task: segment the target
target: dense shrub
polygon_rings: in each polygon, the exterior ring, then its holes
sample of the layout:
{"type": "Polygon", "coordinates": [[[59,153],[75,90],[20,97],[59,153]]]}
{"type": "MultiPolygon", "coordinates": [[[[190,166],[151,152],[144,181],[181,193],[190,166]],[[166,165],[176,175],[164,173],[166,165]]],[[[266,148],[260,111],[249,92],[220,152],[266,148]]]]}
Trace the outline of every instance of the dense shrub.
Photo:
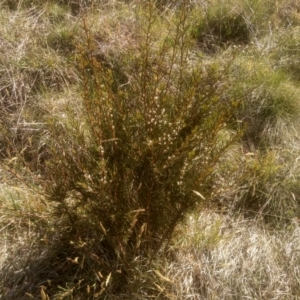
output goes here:
{"type": "Polygon", "coordinates": [[[108,274],[110,270],[122,270],[123,277],[130,272],[130,265],[138,253],[153,256],[171,236],[175,227],[189,212],[197,207],[198,203],[204,201],[205,187],[219,158],[235,138],[236,134],[227,134],[227,121],[231,123],[238,106],[238,102],[225,96],[222,89],[225,82],[222,69],[213,64],[205,67],[190,61],[188,32],[188,5],[183,5],[176,13],[176,29],[167,31],[169,40],[164,37],[158,40],[152,29],[161,18],[154,5],[149,4],[148,8],[139,10],[141,22],[138,27],[138,52],[135,57],[129,54],[132,60],[130,69],[124,70],[123,74],[128,74],[128,83],[115,88],[116,75],[113,69],[97,60],[97,45],[85,24],[86,40],[78,49],[78,59],[82,77],[82,110],[78,119],[75,114],[69,116],[66,121],[54,122],[51,131],[51,159],[48,165],[48,198],[56,202],[58,214],[67,216],[71,226],[77,237],[84,239],[93,230],[93,240],[97,239],[99,256],[106,258],[106,264],[101,264],[108,274]]]}

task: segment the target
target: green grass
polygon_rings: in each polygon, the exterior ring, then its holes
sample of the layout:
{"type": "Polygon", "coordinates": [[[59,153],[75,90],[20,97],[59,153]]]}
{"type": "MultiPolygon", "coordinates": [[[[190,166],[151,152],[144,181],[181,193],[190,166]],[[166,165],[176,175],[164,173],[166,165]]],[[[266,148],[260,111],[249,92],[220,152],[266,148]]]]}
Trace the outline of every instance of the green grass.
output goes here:
{"type": "Polygon", "coordinates": [[[151,1],[7,1],[0,8],[0,177],[0,299],[299,299],[298,257],[300,180],[299,175],[299,54],[299,3],[294,1],[165,1],[160,3],[151,1]]]}

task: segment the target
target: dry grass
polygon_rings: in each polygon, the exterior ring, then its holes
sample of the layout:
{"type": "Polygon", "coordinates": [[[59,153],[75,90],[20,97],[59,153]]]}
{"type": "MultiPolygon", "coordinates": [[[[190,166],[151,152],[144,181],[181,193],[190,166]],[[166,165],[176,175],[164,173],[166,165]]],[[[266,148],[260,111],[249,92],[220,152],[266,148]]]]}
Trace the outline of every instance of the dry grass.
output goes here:
{"type": "Polygon", "coordinates": [[[168,267],[166,271],[166,276],[174,280],[172,292],[176,295],[175,299],[299,299],[300,293],[300,286],[299,282],[300,274],[299,266],[300,256],[299,240],[300,230],[299,221],[295,218],[290,228],[275,231],[262,225],[259,220],[252,220],[209,212],[202,212],[201,214],[192,216],[178,234],[173,250],[176,258],[168,267]]]}
{"type": "MultiPolygon", "coordinates": [[[[173,299],[300,299],[299,240],[300,236],[299,117],[299,49],[300,1],[257,1],[235,0],[225,1],[187,0],[180,2],[187,5],[190,12],[185,19],[185,26],[180,26],[179,2],[163,1],[155,4],[155,14],[151,15],[146,8],[148,1],[19,1],[9,0],[0,9],[0,234],[0,300],[47,299],[173,299]],[[83,97],[78,59],[83,52],[87,30],[95,45],[91,56],[107,70],[104,83],[114,82],[109,96],[139,102],[146,94],[140,94],[139,76],[143,71],[145,76],[151,75],[143,84],[151,101],[161,101],[160,106],[167,105],[161,116],[168,116],[176,123],[175,113],[182,117],[188,110],[171,111],[172,103],[203,92],[203,99],[208,99],[211,87],[216,91],[216,104],[229,99],[241,101],[242,107],[234,116],[233,121],[216,135],[216,145],[221,145],[242,129],[244,133],[241,139],[233,144],[214,167],[208,180],[196,189],[204,195],[210,210],[193,211],[185,223],[178,226],[171,241],[149,262],[148,256],[138,250],[130,258],[126,276],[119,259],[114,260],[111,249],[103,247],[103,229],[98,223],[98,213],[93,220],[85,203],[76,212],[81,220],[73,231],[67,221],[66,211],[59,214],[56,205],[45,201],[45,187],[53,187],[54,174],[66,174],[65,169],[54,170],[67,154],[72,156],[77,167],[82,163],[75,154],[86,152],[91,163],[79,170],[86,176],[87,167],[95,165],[94,148],[88,145],[91,138],[87,133],[83,97]],[[61,155],[53,166],[51,178],[48,168],[51,150],[55,145],[61,155]],[[191,87],[191,82],[196,85],[191,93],[184,94],[177,85],[191,87]],[[160,93],[161,99],[156,94],[160,86],[168,87],[168,93],[160,93]],[[51,130],[57,133],[59,139],[51,137],[51,130]],[[180,55],[182,44],[187,51],[180,55]],[[142,55],[149,60],[143,65],[142,55]],[[141,43],[142,37],[146,34],[148,38],[141,43]],[[174,95],[174,100],[165,96],[174,95]]],[[[90,197],[95,178],[99,175],[98,169],[92,169],[92,177],[84,176],[74,183],[78,191],[66,195],[71,205],[82,191],[90,197]]],[[[137,143],[137,132],[143,139],[147,135],[138,126],[129,137],[128,149],[135,143],[138,154],[161,143],[159,137],[137,143]]],[[[116,123],[125,133],[131,132],[133,122],[141,120],[141,112],[128,114],[128,126],[118,121],[123,111],[114,114],[116,123]]],[[[136,196],[145,182],[144,168],[141,168],[141,185],[126,184],[134,196],[128,198],[136,205],[136,196]]],[[[130,234],[140,216],[131,212],[142,207],[129,208],[129,230],[130,234]]],[[[201,170],[201,156],[194,158],[193,148],[187,154],[187,158],[197,161],[201,170]]],[[[94,194],[97,207],[101,210],[98,200],[100,192],[107,198],[101,187],[94,194]]],[[[156,110],[153,118],[155,125],[163,123],[156,110]]],[[[179,183],[173,180],[167,190],[176,190],[179,183]]],[[[157,155],[163,166],[168,158],[157,155]]],[[[94,121],[101,127],[103,123],[97,115],[94,121]]],[[[101,88],[98,95],[106,95],[101,88]]],[[[164,130],[174,131],[168,125],[164,130]]],[[[148,187],[154,181],[150,177],[148,187]]],[[[133,161],[138,156],[133,152],[133,161]]],[[[113,212],[110,216],[115,221],[113,212]]]]}
{"type": "MultiPolygon", "coordinates": [[[[0,105],[1,117],[0,126],[1,130],[0,141],[0,157],[11,159],[17,157],[30,165],[31,169],[36,170],[39,166],[39,155],[43,146],[44,124],[49,113],[47,106],[42,106],[40,99],[45,97],[46,93],[58,94],[79,82],[76,70],[70,63],[69,58],[59,52],[61,45],[66,49],[65,43],[69,36],[64,36],[56,32],[58,27],[67,24],[70,32],[74,35],[75,27],[73,20],[64,12],[49,7],[34,7],[25,10],[9,11],[1,8],[0,15],[1,32],[0,47],[0,105]],[[54,34],[56,38],[56,45],[51,45],[54,34]],[[57,17],[60,21],[52,21],[57,17]]],[[[51,111],[58,103],[48,101],[52,106],[51,111]]]]}
{"type": "Polygon", "coordinates": [[[47,238],[47,231],[51,232],[50,225],[50,216],[48,208],[46,204],[38,193],[38,190],[30,190],[27,185],[12,186],[12,178],[11,174],[6,174],[2,168],[1,172],[2,176],[7,175],[6,178],[2,178],[2,183],[0,189],[0,198],[1,203],[0,208],[1,212],[0,227],[0,267],[1,271],[0,278],[0,299],[25,299],[25,292],[30,293],[33,288],[32,283],[35,282],[39,284],[38,280],[43,280],[42,276],[37,280],[34,278],[42,271],[38,267],[32,268],[32,263],[36,262],[44,256],[45,250],[44,250],[48,243],[47,238]],[[4,183],[10,176],[9,184],[4,183]]]}

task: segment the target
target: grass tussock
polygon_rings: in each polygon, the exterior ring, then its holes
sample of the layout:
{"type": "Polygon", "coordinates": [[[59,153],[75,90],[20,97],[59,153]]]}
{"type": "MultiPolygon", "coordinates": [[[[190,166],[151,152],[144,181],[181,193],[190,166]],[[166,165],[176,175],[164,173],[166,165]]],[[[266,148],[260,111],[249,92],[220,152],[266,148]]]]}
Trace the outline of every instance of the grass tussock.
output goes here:
{"type": "Polygon", "coordinates": [[[299,209],[299,90],[298,79],[299,5],[297,1],[159,1],[11,1],[4,2],[0,9],[0,159],[1,179],[0,194],[0,299],[7,299],[267,299],[299,299],[298,267],[299,209]]]}

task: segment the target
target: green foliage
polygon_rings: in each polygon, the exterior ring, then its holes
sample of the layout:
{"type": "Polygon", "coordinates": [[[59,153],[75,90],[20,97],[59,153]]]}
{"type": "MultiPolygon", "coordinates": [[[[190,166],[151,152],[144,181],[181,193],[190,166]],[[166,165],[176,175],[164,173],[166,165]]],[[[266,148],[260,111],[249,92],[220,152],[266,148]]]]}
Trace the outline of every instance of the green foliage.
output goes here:
{"type": "MultiPolygon", "coordinates": [[[[50,147],[51,159],[48,163],[47,178],[48,198],[58,204],[57,214],[69,216],[70,224],[80,237],[84,239],[86,228],[93,228],[94,233],[104,252],[108,251],[111,255],[107,260],[108,269],[120,267],[124,275],[131,271],[130,265],[138,253],[147,254],[153,257],[162,246],[171,236],[176,225],[204,199],[198,190],[205,190],[205,185],[220,157],[232,142],[236,135],[224,137],[227,122],[231,122],[238,107],[239,102],[225,96],[223,92],[224,77],[222,69],[213,64],[205,67],[190,61],[188,31],[188,5],[183,5],[176,13],[176,29],[167,32],[175,42],[173,44],[157,41],[153,26],[162,17],[151,2],[146,10],[139,11],[142,17],[139,26],[138,52],[131,64],[130,75],[124,70],[128,77],[128,84],[116,87],[114,70],[98,61],[96,55],[97,45],[85,24],[86,40],[78,49],[78,58],[83,88],[81,117],[69,116],[68,121],[55,122],[52,128],[52,143],[50,147]]],[[[101,264],[101,269],[107,267],[101,264]]]]}

